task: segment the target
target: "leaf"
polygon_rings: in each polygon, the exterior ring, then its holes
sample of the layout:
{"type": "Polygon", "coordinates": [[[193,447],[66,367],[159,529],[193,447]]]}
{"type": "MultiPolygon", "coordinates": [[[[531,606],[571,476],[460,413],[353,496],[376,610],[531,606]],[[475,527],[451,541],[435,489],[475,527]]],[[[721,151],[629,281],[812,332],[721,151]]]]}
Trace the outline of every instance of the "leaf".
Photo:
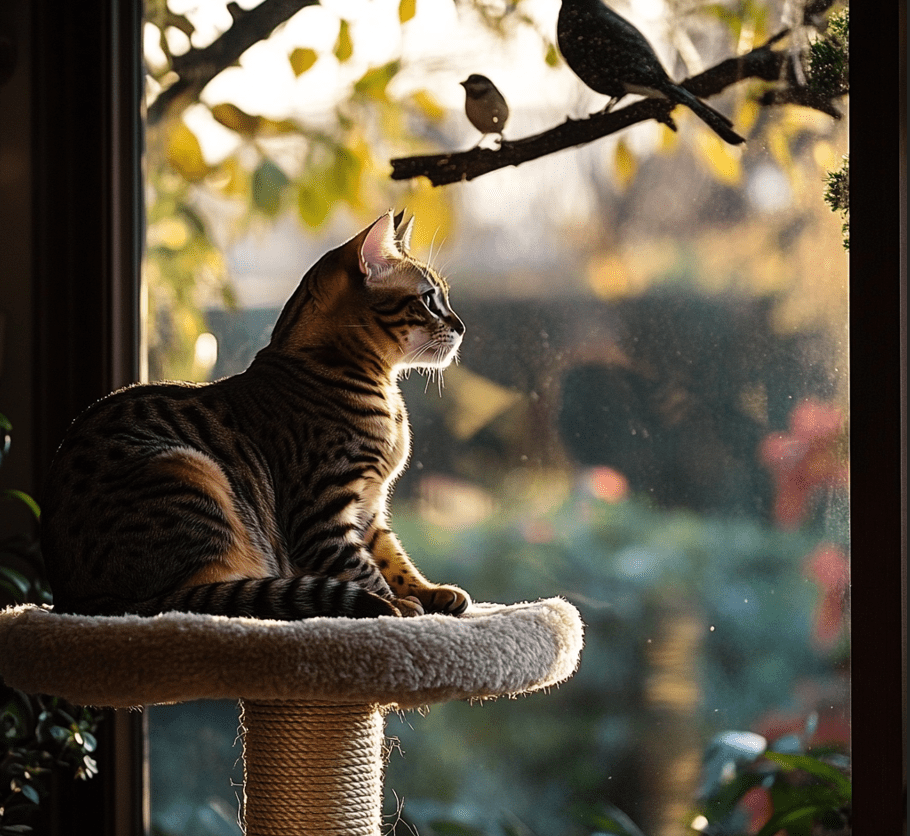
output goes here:
{"type": "Polygon", "coordinates": [[[386,90],[389,83],[400,70],[400,61],[395,60],[369,70],[354,84],[354,93],[378,101],[388,102],[386,90]]]}
{"type": "Polygon", "coordinates": [[[295,78],[300,76],[314,66],[319,57],[317,52],[310,48],[295,48],[290,54],[289,59],[295,78]]]}
{"type": "Polygon", "coordinates": [[[319,178],[314,178],[316,182],[308,182],[301,185],[298,191],[298,209],[301,219],[310,227],[318,227],[325,221],[329,214],[334,202],[327,196],[326,191],[319,182],[319,178]]]}
{"type": "Polygon", "coordinates": [[[398,12],[399,16],[399,20],[401,24],[407,23],[409,21],[416,15],[416,0],[400,0],[398,12]]]}
{"type": "Polygon", "coordinates": [[[547,65],[556,68],[561,62],[561,58],[555,44],[549,43],[547,47],[544,60],[547,65]]]}
{"type": "Polygon", "coordinates": [[[350,32],[350,24],[345,20],[341,20],[340,24],[338,37],[334,46],[333,53],[340,63],[344,63],[349,60],[353,53],[353,44],[350,32]]]}
{"type": "Polygon", "coordinates": [[[209,168],[204,159],[199,141],[195,135],[186,124],[181,121],[172,128],[168,141],[166,154],[169,164],[186,180],[190,182],[197,182],[203,179],[209,172],[209,168]]]}
{"type": "Polygon", "coordinates": [[[781,829],[786,829],[789,836],[809,836],[814,818],[820,811],[815,806],[807,806],[781,812],[775,812],[756,836],[775,836],[781,829]]]}
{"type": "Polygon", "coordinates": [[[40,802],[40,798],[36,789],[31,784],[22,784],[21,789],[22,795],[37,806],[40,802]]]}
{"type": "Polygon", "coordinates": [[[247,113],[233,103],[220,103],[209,108],[215,120],[224,126],[238,133],[248,136],[252,136],[256,133],[259,126],[259,118],[247,113]]]}
{"type": "Polygon", "coordinates": [[[440,121],[446,116],[446,110],[428,91],[421,89],[411,95],[411,102],[429,119],[436,122],[440,121]]]}
{"type": "Polygon", "coordinates": [[[40,509],[36,501],[31,496],[24,492],[16,489],[7,489],[3,492],[5,496],[12,499],[17,499],[25,503],[34,515],[36,519],[40,519],[40,509]]]}
{"type": "Polygon", "coordinates": [[[620,187],[624,189],[633,181],[637,170],[637,161],[635,157],[624,140],[620,138],[616,144],[614,156],[614,173],[620,187]]]}
{"type": "Polygon", "coordinates": [[[766,758],[776,763],[788,771],[800,770],[832,785],[842,797],[844,802],[849,801],[852,795],[852,782],[836,768],[818,759],[808,755],[793,755],[770,751],[765,753],[766,758]]]}
{"type": "Polygon", "coordinates": [[[275,216],[281,208],[283,191],[288,186],[289,180],[280,167],[268,159],[264,159],[254,172],[252,178],[252,194],[254,206],[260,211],[269,216],[275,216]]]}
{"type": "Polygon", "coordinates": [[[739,155],[731,149],[731,147],[711,131],[706,128],[697,134],[697,146],[701,153],[702,159],[707,163],[710,170],[717,180],[731,186],[738,185],[742,174],[739,155]]]}

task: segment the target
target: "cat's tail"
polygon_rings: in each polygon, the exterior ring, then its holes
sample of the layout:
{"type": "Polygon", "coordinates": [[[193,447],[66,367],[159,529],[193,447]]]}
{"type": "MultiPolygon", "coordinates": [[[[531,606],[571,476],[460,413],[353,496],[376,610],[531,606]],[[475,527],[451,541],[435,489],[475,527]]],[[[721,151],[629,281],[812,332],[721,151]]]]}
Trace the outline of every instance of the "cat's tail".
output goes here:
{"type": "Polygon", "coordinates": [[[108,596],[99,596],[54,607],[65,612],[87,615],[134,615],[149,616],[171,611],[289,621],[321,616],[363,618],[377,617],[382,615],[397,616],[401,614],[392,602],[367,591],[355,583],[330,577],[305,575],[292,577],[274,577],[218,582],[177,589],[148,600],[134,601],[108,596]]]}

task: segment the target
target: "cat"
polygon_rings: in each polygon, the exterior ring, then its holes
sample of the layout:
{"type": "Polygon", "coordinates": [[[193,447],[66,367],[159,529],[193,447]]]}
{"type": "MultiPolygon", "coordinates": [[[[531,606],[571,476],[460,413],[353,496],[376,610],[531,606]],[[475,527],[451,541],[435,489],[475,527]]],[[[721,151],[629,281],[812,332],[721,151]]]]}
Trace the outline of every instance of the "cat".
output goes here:
{"type": "Polygon", "coordinates": [[[74,421],[56,454],[49,472],[42,516],[42,547],[56,611],[88,615],[153,614],[169,611],[288,620],[319,616],[366,617],[464,613],[471,597],[457,586],[432,584],[415,567],[388,526],[387,504],[392,485],[406,464],[410,444],[408,419],[396,378],[406,369],[442,370],[455,357],[466,328],[449,306],[447,282],[430,267],[409,254],[412,224],[389,212],[343,245],[325,254],[305,275],[279,315],[270,340],[243,373],[205,384],[163,382],[128,386],[96,402],[74,421]]]}

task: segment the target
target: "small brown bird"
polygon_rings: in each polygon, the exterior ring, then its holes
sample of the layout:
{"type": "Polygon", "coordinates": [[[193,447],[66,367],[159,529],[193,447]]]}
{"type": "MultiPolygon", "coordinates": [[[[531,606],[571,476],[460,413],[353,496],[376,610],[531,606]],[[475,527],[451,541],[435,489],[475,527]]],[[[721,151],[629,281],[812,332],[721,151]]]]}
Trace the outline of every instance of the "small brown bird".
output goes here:
{"type": "Polygon", "coordinates": [[[500,143],[503,139],[503,131],[509,115],[509,108],[503,96],[494,84],[485,76],[478,74],[472,74],[464,81],[460,82],[466,91],[465,112],[470,122],[482,135],[477,145],[489,134],[498,134],[500,143]]]}

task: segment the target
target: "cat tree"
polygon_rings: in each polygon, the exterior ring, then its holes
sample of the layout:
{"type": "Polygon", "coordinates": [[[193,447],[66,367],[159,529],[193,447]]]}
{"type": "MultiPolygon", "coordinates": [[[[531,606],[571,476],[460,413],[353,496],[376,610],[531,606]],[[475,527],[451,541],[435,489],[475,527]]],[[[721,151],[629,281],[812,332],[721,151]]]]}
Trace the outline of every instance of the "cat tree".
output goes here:
{"type": "Polygon", "coordinates": [[[427,615],[413,618],[341,619],[319,618],[290,622],[168,613],[153,617],[86,617],[54,613],[50,608],[25,605],[0,612],[0,674],[9,685],[27,692],[60,696],[76,704],[119,708],[202,699],[240,698],[244,733],[245,823],[246,836],[379,836],[381,824],[384,714],[391,709],[409,709],[444,701],[521,695],[552,686],[570,677],[577,667],[584,629],[576,608],[555,597],[526,605],[475,605],[462,617],[427,615]]]}

